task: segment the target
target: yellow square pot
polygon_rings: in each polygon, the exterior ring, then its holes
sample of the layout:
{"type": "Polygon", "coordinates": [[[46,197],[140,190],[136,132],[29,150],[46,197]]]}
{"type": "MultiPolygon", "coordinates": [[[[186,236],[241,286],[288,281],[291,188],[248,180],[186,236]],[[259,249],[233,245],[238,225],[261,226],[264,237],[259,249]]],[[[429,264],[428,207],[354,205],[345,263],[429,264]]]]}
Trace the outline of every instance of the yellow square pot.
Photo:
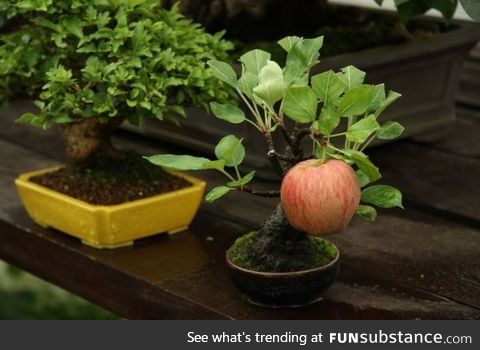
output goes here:
{"type": "Polygon", "coordinates": [[[93,205],[52,190],[29,181],[31,177],[58,169],[59,168],[49,168],[38,171],[21,174],[15,181],[19,194],[30,217],[38,224],[44,227],[51,227],[78,238],[84,243],[95,248],[115,248],[130,245],[136,240],[145,237],[160,233],[168,233],[172,234],[187,229],[194,217],[202,200],[206,184],[205,182],[196,178],[179,173],[173,173],[191,182],[194,186],[163,194],[122,204],[109,206],[93,205]]]}

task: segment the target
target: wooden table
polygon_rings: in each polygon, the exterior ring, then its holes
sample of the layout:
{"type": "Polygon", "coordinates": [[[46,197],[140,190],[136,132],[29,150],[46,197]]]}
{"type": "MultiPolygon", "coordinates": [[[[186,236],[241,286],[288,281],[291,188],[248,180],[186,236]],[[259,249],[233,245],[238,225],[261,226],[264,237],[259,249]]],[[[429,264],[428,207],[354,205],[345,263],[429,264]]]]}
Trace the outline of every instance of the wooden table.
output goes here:
{"type": "MultiPolygon", "coordinates": [[[[21,172],[57,164],[63,160],[61,139],[51,130],[44,132],[13,123],[14,117],[28,104],[21,104],[0,112],[0,258],[96,303],[126,318],[169,319],[451,319],[480,318],[480,144],[477,139],[480,132],[480,117],[463,115],[448,139],[432,146],[408,141],[371,150],[372,159],[383,169],[385,183],[393,184],[403,189],[407,209],[382,211],[376,223],[366,223],[355,219],[347,231],[330,237],[340,247],[343,257],[340,278],[319,303],[299,309],[271,310],[248,305],[229,281],[223,261],[226,248],[240,235],[258,227],[276,205],[275,200],[254,198],[238,192],[212,205],[205,204],[188,231],[171,237],[161,235],[138,242],[135,246],[114,251],[96,250],[82,245],[78,240],[52,230],[45,230],[32,223],[22,206],[13,185],[14,178],[21,172]]],[[[123,132],[115,139],[118,144],[135,148],[146,154],[169,150],[167,145],[123,132]]],[[[212,187],[222,180],[216,173],[201,173],[212,187]]],[[[270,186],[259,182],[259,186],[270,186]]]]}

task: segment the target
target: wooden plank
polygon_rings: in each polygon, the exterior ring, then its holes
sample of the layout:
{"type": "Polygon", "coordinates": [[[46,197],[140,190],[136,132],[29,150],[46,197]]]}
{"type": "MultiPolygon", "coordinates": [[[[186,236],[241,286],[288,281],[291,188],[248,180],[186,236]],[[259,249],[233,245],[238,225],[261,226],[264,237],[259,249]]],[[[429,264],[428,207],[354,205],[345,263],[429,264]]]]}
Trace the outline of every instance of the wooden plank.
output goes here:
{"type": "Polygon", "coordinates": [[[472,158],[480,158],[480,147],[478,143],[478,137],[480,129],[480,111],[466,108],[458,108],[458,117],[456,123],[452,128],[445,138],[432,143],[424,144],[424,146],[440,150],[454,155],[472,158]]]}
{"type": "Polygon", "coordinates": [[[442,213],[456,215],[456,220],[468,221],[472,226],[480,227],[480,180],[480,160],[453,155],[448,152],[438,150],[425,146],[399,142],[393,145],[387,145],[370,152],[371,158],[382,170],[383,179],[379,182],[396,186],[402,191],[407,202],[426,209],[432,209],[442,215],[442,213]]]}
{"type": "MultiPolygon", "coordinates": [[[[387,318],[480,318],[480,310],[451,300],[443,296],[417,288],[414,282],[399,280],[394,270],[390,275],[383,275],[384,271],[374,267],[385,263],[380,259],[369,265],[357,264],[357,255],[350,253],[356,250],[358,255],[365,248],[361,245],[344,251],[345,258],[340,281],[326,294],[323,302],[313,306],[296,310],[271,310],[254,307],[246,304],[228,279],[223,262],[225,250],[237,236],[251,229],[246,225],[239,225],[202,210],[189,231],[172,237],[159,236],[145,240],[134,247],[113,251],[99,251],[84,246],[77,240],[51,230],[45,230],[34,225],[27,216],[14,192],[12,182],[17,173],[26,167],[50,165],[51,160],[9,143],[0,141],[0,153],[2,158],[11,157],[11,163],[1,165],[2,181],[0,188],[2,198],[9,198],[8,203],[2,202],[0,233],[0,256],[13,263],[128,318],[231,318],[246,319],[387,318]],[[369,270],[362,270],[362,266],[369,266],[369,270]]],[[[364,255],[378,258],[367,249],[364,255]]],[[[398,261],[405,262],[400,251],[398,261]]],[[[356,225],[350,231],[355,235],[356,225]]],[[[383,229],[391,230],[386,223],[383,229]]],[[[235,210],[245,210],[243,205],[235,210]]],[[[267,206],[263,210],[264,214],[269,210],[267,206]]],[[[402,220],[395,225],[404,225],[402,220]]],[[[249,216],[250,209],[243,216],[249,216]]]]}

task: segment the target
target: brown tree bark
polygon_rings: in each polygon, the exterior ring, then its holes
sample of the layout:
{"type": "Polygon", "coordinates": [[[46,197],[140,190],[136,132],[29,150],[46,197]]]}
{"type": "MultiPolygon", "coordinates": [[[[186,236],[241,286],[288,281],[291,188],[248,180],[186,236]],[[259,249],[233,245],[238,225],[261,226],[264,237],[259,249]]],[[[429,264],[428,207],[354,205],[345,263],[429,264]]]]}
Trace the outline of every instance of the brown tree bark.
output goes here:
{"type": "Polygon", "coordinates": [[[124,119],[118,118],[112,118],[106,123],[102,123],[96,118],[92,118],[84,119],[67,124],[63,124],[62,127],[67,155],[74,167],[81,168],[85,168],[92,164],[97,156],[116,158],[121,156],[121,152],[115,149],[111,141],[111,137],[114,129],[122,123],[124,119]]]}

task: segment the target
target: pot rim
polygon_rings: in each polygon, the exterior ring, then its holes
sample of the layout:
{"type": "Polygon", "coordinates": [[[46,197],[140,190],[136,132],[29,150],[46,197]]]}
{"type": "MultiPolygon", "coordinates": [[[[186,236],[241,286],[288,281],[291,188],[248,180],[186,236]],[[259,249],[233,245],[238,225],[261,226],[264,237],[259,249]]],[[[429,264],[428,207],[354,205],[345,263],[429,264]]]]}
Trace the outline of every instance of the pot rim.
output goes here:
{"type": "Polygon", "coordinates": [[[199,190],[204,190],[206,186],[206,182],[201,179],[188,175],[182,172],[173,171],[165,167],[164,170],[172,174],[183,178],[190,182],[192,186],[164,193],[157,194],[152,196],[138,199],[122,203],[110,205],[100,205],[92,204],[82,200],[57,191],[30,181],[31,177],[48,173],[65,167],[65,165],[57,165],[33,171],[21,173],[15,180],[15,184],[18,186],[23,186],[32,190],[39,191],[49,196],[53,196],[87,209],[94,210],[109,210],[135,207],[140,204],[147,203],[158,200],[159,198],[166,199],[175,199],[176,196],[196,192],[199,190]]]}
{"type": "Polygon", "coordinates": [[[296,271],[288,272],[264,272],[246,269],[239,266],[233,263],[228,257],[228,250],[225,254],[225,259],[227,264],[230,268],[238,270],[242,272],[254,275],[268,277],[281,277],[296,276],[310,273],[317,272],[328,269],[334,265],[339,261],[340,257],[340,251],[338,247],[334,243],[329,240],[326,240],[336,248],[337,254],[335,258],[330,262],[326,265],[321,266],[316,268],[305,270],[296,271]]]}

